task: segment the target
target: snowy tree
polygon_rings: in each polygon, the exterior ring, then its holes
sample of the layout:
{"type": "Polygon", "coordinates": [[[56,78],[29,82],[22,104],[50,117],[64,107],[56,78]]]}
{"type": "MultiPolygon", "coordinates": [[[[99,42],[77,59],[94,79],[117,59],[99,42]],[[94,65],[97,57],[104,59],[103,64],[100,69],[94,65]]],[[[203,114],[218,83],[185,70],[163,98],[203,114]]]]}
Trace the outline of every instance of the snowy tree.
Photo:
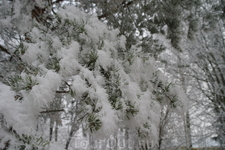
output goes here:
{"type": "MultiPolygon", "coordinates": [[[[176,12],[179,12],[174,9],[174,13],[175,19],[178,19],[177,24],[178,29],[174,28],[173,32],[178,37],[177,40],[170,34],[170,30],[167,30],[167,34],[173,37],[169,43],[164,40],[164,44],[166,44],[166,53],[171,56],[170,61],[167,57],[160,58],[167,68],[167,72],[173,75],[177,79],[181,80],[183,75],[184,86],[187,90],[193,92],[188,94],[191,98],[195,97],[198,101],[197,103],[193,101],[194,105],[198,103],[197,109],[200,114],[200,107],[202,112],[200,118],[205,118],[208,123],[208,118],[215,119],[212,125],[217,131],[217,136],[214,138],[220,143],[221,147],[224,147],[224,131],[224,120],[224,81],[224,31],[224,1],[190,1],[183,5],[185,1],[179,2],[175,0],[173,4],[180,5],[176,9],[181,11],[177,16],[176,12]],[[183,53],[177,53],[173,48],[183,51],[183,53]],[[182,56],[180,60],[175,58],[181,54],[182,56]],[[173,45],[173,40],[180,44],[176,45],[173,45]],[[181,68],[186,72],[180,72],[181,68]],[[172,57],[170,53],[174,53],[172,57]],[[198,93],[198,97],[194,96],[198,93]],[[205,113],[206,117],[202,117],[205,113]],[[172,48],[170,44],[174,47],[172,48]],[[201,94],[198,92],[201,91],[201,94]],[[184,9],[180,9],[186,7],[184,9]]],[[[212,137],[212,129],[210,128],[211,131],[203,131],[206,133],[205,138],[212,137]]],[[[200,120],[195,114],[194,119],[196,122],[200,120]]],[[[168,23],[167,25],[168,29],[170,27],[168,23]]],[[[209,124],[213,122],[213,120],[211,120],[209,124]]],[[[164,3],[170,2],[168,0],[164,3]]],[[[172,18],[169,19],[171,22],[172,18]]]]}
{"type": "Polygon", "coordinates": [[[1,1],[1,28],[0,26],[2,43],[1,51],[5,53],[5,62],[0,65],[5,71],[1,73],[0,95],[1,99],[0,112],[2,118],[0,132],[1,148],[22,149],[32,149],[44,147],[63,149],[68,149],[71,142],[71,139],[78,129],[82,127],[83,131],[87,133],[94,134],[96,138],[103,138],[108,137],[116,132],[118,128],[127,128],[141,138],[147,138],[154,143],[158,137],[158,126],[160,122],[161,108],[166,107],[182,115],[186,109],[186,98],[184,93],[179,88],[168,82],[161,72],[157,69],[154,58],[152,58],[150,53],[145,53],[142,48],[134,44],[127,47],[128,39],[116,29],[109,30],[105,24],[99,21],[97,17],[86,13],[71,5],[66,5],[57,9],[51,13],[51,9],[54,5],[49,6],[46,1],[32,1],[26,0],[6,1],[1,1]],[[59,142],[55,144],[50,142],[53,138],[53,128],[55,125],[55,141],[57,141],[58,127],[61,123],[63,126],[61,111],[69,115],[70,119],[68,125],[70,130],[64,147],[59,142]],[[45,136],[48,130],[40,130],[39,124],[46,122],[43,114],[49,114],[47,118],[50,122],[49,136],[45,136]]]}
{"type": "MultiPolygon", "coordinates": [[[[144,1],[129,0],[89,1],[83,1],[76,0],[78,6],[88,12],[95,12],[98,14],[98,18],[105,21],[109,27],[117,27],[127,39],[127,48],[131,47],[134,43],[141,47],[143,51],[150,53],[152,56],[156,56],[166,49],[168,50],[175,49],[174,55],[172,56],[172,60],[180,54],[178,53],[184,51],[184,55],[190,55],[188,57],[193,59],[193,61],[184,62],[177,59],[174,77],[180,80],[185,89],[189,86],[198,86],[197,93],[200,89],[211,101],[211,107],[216,110],[214,112],[223,118],[223,104],[223,88],[223,62],[222,58],[224,54],[223,48],[224,46],[224,1],[220,0],[216,1],[212,0],[207,1],[201,0],[194,0],[190,1],[182,0],[170,0],[162,1],[158,0],[144,1]],[[184,70],[180,68],[185,68],[185,73],[178,70],[184,70]],[[191,80],[191,84],[186,82],[191,80]],[[187,71],[190,76],[187,77],[187,71]],[[193,84],[193,79],[196,82],[193,84]],[[196,85],[197,82],[200,85],[196,85]]],[[[224,119],[220,119],[216,121],[219,135],[221,134],[220,130],[223,130],[223,123],[217,123],[224,119]]],[[[205,103],[205,98],[199,97],[199,104],[205,103]]],[[[190,127],[188,114],[187,112],[186,121],[188,126],[190,127]]],[[[195,92],[189,96],[194,98],[195,92]]],[[[191,143],[189,135],[187,143],[191,143]]],[[[221,135],[220,141],[223,143],[223,139],[221,135]]],[[[208,109],[208,106],[204,108],[208,109]]],[[[209,110],[203,110],[205,112],[209,110]]]]}
{"type": "Polygon", "coordinates": [[[196,14],[192,18],[193,22],[199,22],[196,24],[192,24],[193,31],[192,32],[192,38],[189,38],[189,40],[185,40],[186,44],[186,49],[189,53],[191,58],[193,59],[191,63],[193,63],[191,76],[195,78],[196,83],[198,83],[197,87],[200,89],[206,98],[212,102],[207,106],[207,109],[212,109],[215,114],[215,119],[213,125],[216,129],[217,135],[215,138],[220,144],[224,149],[224,86],[224,20],[224,1],[204,1],[201,8],[199,8],[194,11],[196,14]]]}

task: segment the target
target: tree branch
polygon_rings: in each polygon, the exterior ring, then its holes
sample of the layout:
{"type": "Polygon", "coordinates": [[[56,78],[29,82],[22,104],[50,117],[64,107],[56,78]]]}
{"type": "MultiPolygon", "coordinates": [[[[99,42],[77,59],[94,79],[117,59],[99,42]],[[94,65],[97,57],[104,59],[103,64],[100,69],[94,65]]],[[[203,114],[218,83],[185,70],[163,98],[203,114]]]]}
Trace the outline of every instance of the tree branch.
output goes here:
{"type": "Polygon", "coordinates": [[[1,51],[2,51],[10,55],[12,54],[5,48],[1,45],[0,46],[1,51]]]}
{"type": "Polygon", "coordinates": [[[64,109],[61,109],[57,110],[50,110],[42,111],[39,113],[53,113],[57,112],[66,111],[64,109]]]}
{"type": "Polygon", "coordinates": [[[64,90],[60,91],[56,91],[56,93],[69,93],[69,91],[65,91],[64,90]]]}
{"type": "Polygon", "coordinates": [[[52,4],[56,4],[65,0],[57,0],[54,2],[52,2],[52,4]]]}

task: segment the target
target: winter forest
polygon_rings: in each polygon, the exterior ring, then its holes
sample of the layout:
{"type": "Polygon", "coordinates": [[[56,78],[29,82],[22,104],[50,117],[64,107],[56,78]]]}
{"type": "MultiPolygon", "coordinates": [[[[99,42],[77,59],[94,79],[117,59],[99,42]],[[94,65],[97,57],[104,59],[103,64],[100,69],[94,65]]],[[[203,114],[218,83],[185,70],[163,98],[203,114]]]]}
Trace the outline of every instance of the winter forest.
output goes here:
{"type": "Polygon", "coordinates": [[[0,0],[0,150],[201,150],[225,150],[225,0],[0,0]]]}

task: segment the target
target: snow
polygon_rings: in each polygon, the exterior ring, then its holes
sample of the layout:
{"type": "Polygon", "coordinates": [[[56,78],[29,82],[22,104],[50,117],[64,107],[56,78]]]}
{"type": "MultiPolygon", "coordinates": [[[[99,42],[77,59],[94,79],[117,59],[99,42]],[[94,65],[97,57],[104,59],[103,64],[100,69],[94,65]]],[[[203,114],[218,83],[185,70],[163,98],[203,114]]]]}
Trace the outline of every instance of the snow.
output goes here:
{"type": "Polygon", "coordinates": [[[20,114],[21,110],[21,104],[18,102],[16,102],[14,96],[17,94],[13,91],[11,91],[10,87],[1,83],[0,84],[0,104],[1,102],[0,109],[0,114],[3,114],[5,119],[7,120],[9,124],[17,126],[19,122],[20,124],[20,117],[18,115],[20,114]]]}
{"type": "Polygon", "coordinates": [[[124,49],[127,47],[125,47],[126,45],[126,37],[122,35],[123,36],[120,36],[118,44],[120,45],[118,46],[124,49]]]}
{"type": "MultiPolygon", "coordinates": [[[[161,72],[159,72],[155,64],[155,60],[146,54],[141,52],[141,49],[134,45],[130,50],[126,50],[126,40],[125,36],[119,36],[119,30],[109,30],[105,24],[99,21],[96,17],[88,15],[72,6],[65,6],[64,8],[60,8],[57,13],[62,21],[58,28],[63,30],[68,29],[70,36],[74,36],[70,40],[66,39],[68,34],[51,31],[46,33],[34,26],[30,34],[32,42],[24,42],[27,49],[25,53],[21,55],[22,61],[28,64],[39,72],[35,74],[25,71],[19,74],[25,81],[27,76],[37,83],[30,90],[19,90],[23,97],[22,102],[15,101],[14,97],[16,93],[11,91],[10,87],[0,83],[0,103],[5,105],[0,105],[0,113],[3,114],[8,123],[21,133],[34,134],[35,127],[37,124],[37,117],[44,108],[49,108],[51,102],[54,102],[56,91],[60,87],[67,81],[71,81],[71,85],[65,87],[75,92],[75,98],[71,98],[68,94],[64,93],[63,99],[70,98],[78,103],[82,101],[82,96],[88,93],[88,100],[94,105],[84,104],[84,108],[86,108],[86,114],[94,114],[101,120],[102,124],[101,128],[95,132],[96,138],[103,139],[109,137],[119,130],[117,129],[123,127],[129,127],[134,133],[139,126],[142,131],[149,132],[152,141],[156,141],[158,136],[158,128],[160,117],[160,111],[164,105],[169,103],[168,99],[164,98],[164,103],[157,101],[153,91],[157,90],[160,80],[164,86],[168,85],[165,78],[161,72]],[[107,86],[113,86],[105,84],[112,80],[118,80],[118,89],[123,93],[117,97],[121,102],[123,106],[123,110],[115,110],[109,100],[109,91],[107,91],[107,86]],[[96,52],[97,56],[97,60],[93,63],[95,68],[90,68],[87,64],[87,57],[90,52],[96,52]],[[48,68],[47,66],[53,57],[58,58],[60,69],[55,71],[48,68]],[[127,114],[126,109],[129,107],[125,105],[129,100],[139,112],[133,115],[127,114]],[[110,73],[110,77],[107,77],[101,72],[101,68],[110,73]],[[70,25],[65,24],[66,20],[75,24],[74,30],[70,25]],[[147,129],[142,126],[146,123],[150,124],[150,129],[147,129]],[[93,112],[93,106],[96,109],[101,108],[99,112],[93,112]],[[80,34],[80,27],[84,30],[80,34]],[[62,42],[62,37],[66,40],[62,42]]],[[[168,93],[170,96],[177,95],[179,101],[176,102],[176,110],[179,114],[183,112],[186,107],[186,101],[185,94],[175,87],[171,87],[168,93]]],[[[57,143],[50,143],[50,149],[61,149],[57,143]]],[[[87,123],[87,119],[83,119],[83,124],[87,123]]]]}
{"type": "Polygon", "coordinates": [[[60,143],[56,142],[51,142],[49,146],[49,150],[62,150],[66,148],[60,143]]]}
{"type": "Polygon", "coordinates": [[[50,102],[54,100],[55,94],[55,92],[61,84],[61,76],[56,73],[50,70],[49,70],[44,77],[42,76],[37,76],[37,79],[38,85],[35,85],[32,89],[27,96],[29,101],[33,100],[33,102],[31,104],[35,107],[31,109],[37,109],[37,111],[40,111],[41,107],[42,107],[49,104],[50,102]]]}
{"type": "MultiPolygon", "coordinates": [[[[53,37],[52,38],[52,46],[54,50],[61,50],[59,49],[63,46],[60,39],[58,38],[60,37],[55,36],[53,37]]],[[[78,43],[74,42],[74,46],[77,47],[76,43],[77,44],[78,43]]],[[[50,34],[49,36],[51,36],[50,34]]]]}
{"type": "Polygon", "coordinates": [[[71,88],[74,92],[75,90],[75,95],[76,99],[80,99],[82,96],[84,92],[85,94],[88,90],[88,88],[85,82],[81,77],[82,76],[77,75],[72,78],[73,80],[73,82],[71,88]]]}
{"type": "Polygon", "coordinates": [[[74,8],[74,6],[67,5],[66,8],[67,9],[59,8],[59,9],[57,14],[62,18],[66,20],[67,19],[74,21],[79,24],[86,23],[87,14],[85,12],[81,11],[78,9],[74,8]]]}
{"type": "MultiPolygon", "coordinates": [[[[18,142],[18,138],[17,140],[13,135],[8,134],[8,132],[4,131],[1,127],[0,129],[0,134],[1,132],[0,137],[1,141],[0,145],[0,149],[3,149],[5,146],[5,142],[9,141],[10,140],[11,145],[18,145],[21,144],[19,140],[18,142]]],[[[11,147],[10,145],[8,149],[12,149],[10,150],[14,149],[13,146],[11,147]]]]}
{"type": "Polygon", "coordinates": [[[45,4],[46,3],[42,0],[35,0],[35,4],[36,3],[38,7],[43,8],[44,8],[45,4]]]}
{"type": "Polygon", "coordinates": [[[109,55],[105,52],[101,50],[99,50],[98,53],[98,59],[96,65],[102,66],[101,67],[105,70],[107,70],[111,65],[113,61],[113,59],[109,56],[111,55],[109,55]]]}
{"type": "Polygon", "coordinates": [[[117,129],[118,128],[117,124],[119,121],[118,116],[117,118],[115,110],[113,110],[111,105],[108,100],[108,96],[105,89],[104,89],[99,86],[95,87],[95,91],[96,89],[95,95],[98,100],[97,106],[95,107],[102,107],[102,110],[98,113],[98,117],[99,115],[101,122],[102,120],[102,125],[101,129],[96,132],[98,138],[103,139],[104,137],[108,137],[114,133],[117,129]]]}
{"type": "Polygon", "coordinates": [[[40,65],[42,63],[46,63],[46,64],[48,63],[48,59],[49,53],[47,50],[48,48],[46,44],[42,42],[39,43],[31,44],[30,43],[24,55],[21,57],[26,63],[31,64],[40,65]]]}
{"type": "Polygon", "coordinates": [[[59,59],[60,57],[61,59],[59,65],[60,63],[60,74],[65,77],[74,75],[78,74],[78,71],[80,68],[81,67],[78,61],[77,62],[79,55],[78,57],[78,53],[80,49],[80,45],[76,42],[72,42],[70,46],[70,48],[61,48],[61,50],[59,50],[57,54],[59,59]]]}

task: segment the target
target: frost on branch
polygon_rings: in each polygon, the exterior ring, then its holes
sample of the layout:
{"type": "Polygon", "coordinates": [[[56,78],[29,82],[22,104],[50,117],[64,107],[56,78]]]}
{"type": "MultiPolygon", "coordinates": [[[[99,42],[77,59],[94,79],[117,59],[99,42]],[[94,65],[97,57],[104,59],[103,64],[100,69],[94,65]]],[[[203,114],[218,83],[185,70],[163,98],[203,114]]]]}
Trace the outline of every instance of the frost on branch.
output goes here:
{"type": "MultiPolygon", "coordinates": [[[[124,36],[120,35],[118,30],[109,30],[105,24],[101,22],[94,16],[90,16],[83,12],[72,6],[65,6],[64,8],[60,8],[51,23],[50,30],[41,24],[34,22],[32,29],[25,35],[29,37],[29,41],[24,40],[23,42],[19,43],[16,50],[20,51],[20,45],[23,45],[23,53],[15,53],[22,60],[16,64],[22,68],[12,72],[5,80],[5,84],[7,84],[7,93],[11,93],[2,100],[6,104],[10,101],[16,104],[12,106],[5,105],[11,109],[15,106],[20,104],[18,116],[24,111],[28,113],[22,114],[21,118],[26,117],[32,125],[26,131],[34,131],[38,116],[41,111],[47,111],[51,105],[59,102],[57,94],[61,93],[61,100],[65,100],[69,103],[77,105],[69,109],[69,113],[75,113],[74,122],[70,122],[71,128],[71,136],[80,126],[85,131],[96,135],[97,138],[101,138],[108,137],[117,131],[118,128],[126,127],[135,132],[138,132],[141,137],[149,137],[153,141],[157,140],[158,125],[160,120],[160,108],[168,104],[172,109],[181,111],[185,109],[185,96],[177,95],[176,91],[171,85],[165,81],[165,77],[157,70],[154,59],[144,52],[138,47],[134,45],[131,49],[126,49],[126,40],[124,36]],[[17,96],[13,101],[13,96],[17,96]],[[8,86],[11,86],[11,92],[8,86]]],[[[5,117],[7,124],[12,125],[10,119],[15,119],[7,116],[5,117]]],[[[22,123],[26,125],[28,123],[18,120],[15,126],[22,123]]],[[[16,132],[20,133],[20,129],[15,128],[16,132]]],[[[5,111],[1,112],[5,116],[5,111]]],[[[1,86],[6,86],[2,83],[1,86]]]]}

